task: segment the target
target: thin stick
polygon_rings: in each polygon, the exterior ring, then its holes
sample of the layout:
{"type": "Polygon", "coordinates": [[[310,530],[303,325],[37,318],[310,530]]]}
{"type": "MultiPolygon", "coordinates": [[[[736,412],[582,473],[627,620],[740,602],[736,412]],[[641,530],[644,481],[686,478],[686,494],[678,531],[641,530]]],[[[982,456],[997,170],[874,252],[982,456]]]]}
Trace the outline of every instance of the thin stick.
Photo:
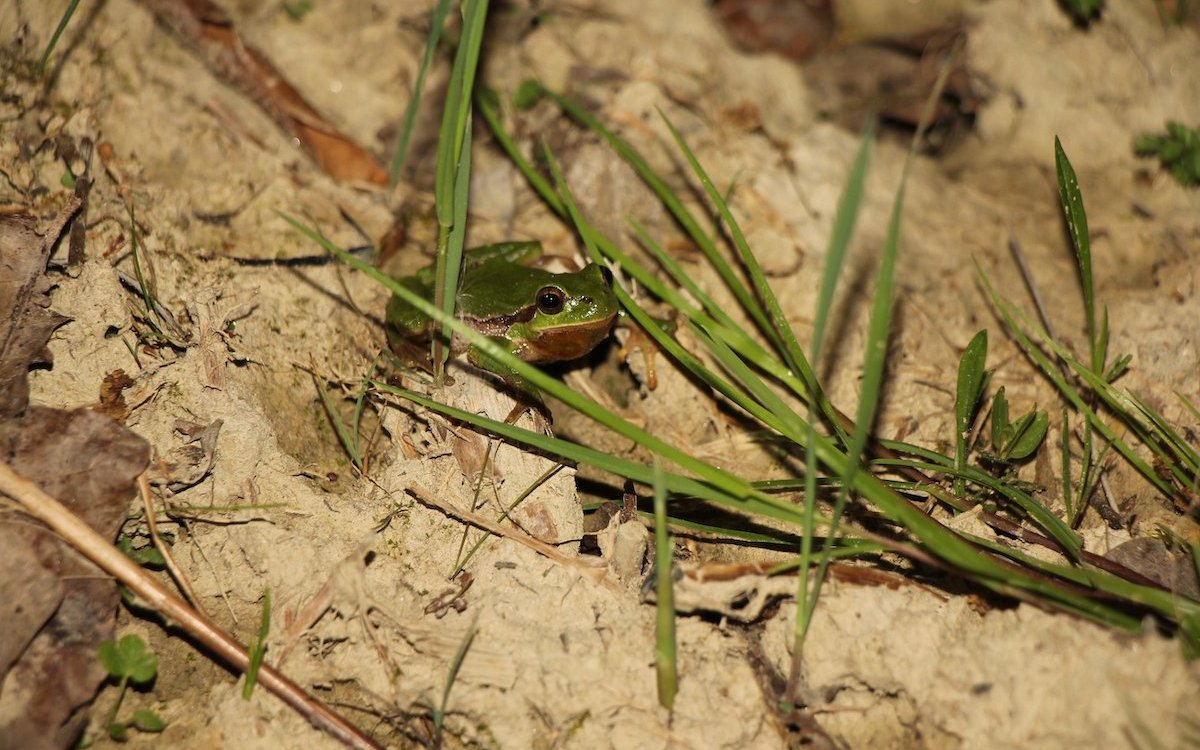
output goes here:
{"type": "Polygon", "coordinates": [[[172,577],[190,604],[198,610],[203,612],[203,608],[191,585],[190,580],[184,571],[177,566],[169,549],[159,536],[153,498],[146,471],[138,477],[138,484],[145,511],[149,533],[154,546],[158,549],[164,560],[166,566],[172,577]]]}
{"type": "Polygon", "coordinates": [[[1045,306],[1024,255],[1022,247],[1014,231],[1010,229],[1008,239],[1009,249],[1016,263],[1033,301],[1039,317],[1047,333],[1053,338],[1057,338],[1045,306]]]}
{"type": "MultiPolygon", "coordinates": [[[[78,551],[130,589],[153,609],[181,628],[235,669],[244,672],[249,661],[246,649],[203,614],[190,607],[97,533],[70,510],[31,481],[15,472],[7,462],[0,461],[0,490],[21,504],[29,514],[44,523],[78,551]]],[[[364,750],[382,750],[382,746],[311,696],[298,685],[271,667],[262,665],[258,682],[320,729],[347,746],[364,750]]]]}

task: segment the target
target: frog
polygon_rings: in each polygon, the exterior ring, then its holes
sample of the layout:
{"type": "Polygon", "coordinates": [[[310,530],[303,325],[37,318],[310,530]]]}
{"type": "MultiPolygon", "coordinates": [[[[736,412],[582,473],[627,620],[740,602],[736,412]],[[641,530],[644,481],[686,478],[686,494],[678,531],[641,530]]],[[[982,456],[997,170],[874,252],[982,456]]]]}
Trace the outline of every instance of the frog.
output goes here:
{"type": "MultiPolygon", "coordinates": [[[[621,309],[613,289],[613,273],[601,264],[589,264],[574,272],[555,273],[535,265],[544,255],[539,241],[513,241],[470,248],[463,253],[463,274],[456,302],[456,317],[522,361],[534,364],[564,362],[584,357],[608,338],[621,309]]],[[[399,354],[412,351],[414,342],[428,339],[437,328],[436,322],[395,294],[387,306],[385,323],[391,349],[399,354]]],[[[537,397],[532,385],[511,368],[456,336],[451,343],[452,354],[460,354],[465,350],[469,362],[477,368],[494,374],[524,394],[537,397]]],[[[405,289],[426,300],[434,300],[435,268],[432,264],[414,274],[397,280],[405,289]]]]}

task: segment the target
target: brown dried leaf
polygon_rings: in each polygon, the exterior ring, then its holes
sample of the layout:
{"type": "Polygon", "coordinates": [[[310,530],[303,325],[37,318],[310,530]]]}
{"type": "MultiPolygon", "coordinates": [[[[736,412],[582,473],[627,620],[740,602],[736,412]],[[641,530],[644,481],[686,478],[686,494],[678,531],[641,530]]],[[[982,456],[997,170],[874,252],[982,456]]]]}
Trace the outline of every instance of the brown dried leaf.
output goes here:
{"type": "Polygon", "coordinates": [[[130,412],[130,408],[124,396],[124,391],[134,385],[135,381],[121,368],[105,374],[100,387],[99,401],[94,411],[103,414],[120,423],[124,423],[130,412]]]}
{"type": "Polygon", "coordinates": [[[143,4],[163,23],[201,54],[209,68],[254,101],[283,128],[296,137],[324,172],[336,180],[387,185],[388,172],[363,148],[324,119],[286,79],[265,55],[243,41],[226,13],[211,0],[141,0],[143,4]]]}
{"type": "MultiPolygon", "coordinates": [[[[86,708],[106,674],[95,655],[98,643],[113,636],[118,595],[114,584],[81,555],[60,541],[37,522],[0,524],[0,594],[4,625],[0,632],[0,745],[25,748],[63,748],[73,746],[87,719],[86,708]]],[[[68,412],[34,405],[19,418],[0,421],[0,454],[17,472],[34,479],[104,537],[113,538],[126,516],[127,506],[136,489],[135,480],[148,463],[149,448],[143,439],[106,417],[87,409],[68,412]]]]}
{"type": "Polygon", "coordinates": [[[65,224],[78,207],[78,202],[72,202],[60,214],[45,235],[37,233],[33,216],[24,213],[0,215],[0,418],[17,416],[23,412],[28,402],[27,373],[31,365],[48,362],[49,356],[44,349],[53,331],[68,320],[48,309],[50,284],[44,273],[49,254],[65,224]]]}

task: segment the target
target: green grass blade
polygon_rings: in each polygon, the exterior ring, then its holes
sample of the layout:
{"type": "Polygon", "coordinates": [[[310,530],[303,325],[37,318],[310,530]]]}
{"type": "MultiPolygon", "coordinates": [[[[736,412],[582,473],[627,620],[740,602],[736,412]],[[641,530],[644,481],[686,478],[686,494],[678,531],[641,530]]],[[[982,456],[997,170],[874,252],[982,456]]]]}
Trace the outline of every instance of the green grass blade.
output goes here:
{"type": "Polygon", "coordinates": [[[478,616],[477,614],[460,642],[452,659],[440,702],[433,712],[433,719],[437,746],[441,745],[440,741],[451,690],[457,679],[466,656],[478,632],[477,623],[478,616]]]}
{"type": "Polygon", "coordinates": [[[268,588],[264,593],[262,602],[259,627],[255,640],[248,650],[248,660],[242,692],[243,701],[251,699],[265,655],[270,628],[270,618],[271,598],[270,591],[268,588]]]}
{"type": "MultiPolygon", "coordinates": [[[[869,439],[878,404],[885,367],[894,296],[894,279],[905,191],[907,168],[903,174],[893,205],[876,283],[869,323],[858,407],[853,431],[849,439],[845,465],[840,475],[842,485],[836,496],[829,532],[830,539],[835,538],[849,495],[848,489],[861,464],[863,452],[869,439]]],[[[822,550],[809,594],[802,588],[795,653],[800,655],[831,560],[832,546],[827,542],[822,550]]],[[[812,452],[806,458],[805,495],[807,513],[815,508],[815,493],[816,465],[812,452]]],[[[811,529],[805,535],[801,553],[802,570],[807,570],[811,562],[811,529]]],[[[793,687],[799,675],[798,658],[793,667],[793,687]]],[[[816,439],[811,427],[807,438],[810,442],[816,439]]],[[[814,343],[814,359],[819,350],[814,343]]],[[[802,575],[801,585],[806,586],[807,582],[802,575]]],[[[823,303],[828,304],[832,298],[831,294],[823,303]]],[[[857,202],[852,207],[857,212],[857,202]]],[[[861,183],[857,189],[861,193],[861,183]]]]}
{"type": "Polygon", "coordinates": [[[720,340],[750,364],[767,374],[786,387],[801,399],[808,400],[809,391],[806,384],[761,345],[745,333],[742,326],[732,320],[717,303],[700,289],[690,274],[663,250],[637,221],[631,220],[631,225],[644,246],[674,281],[703,306],[698,309],[691,301],[671,287],[665,285],[660,280],[618,248],[598,239],[597,244],[603,255],[612,260],[653,294],[687,318],[693,320],[713,337],[720,340]]]}
{"type": "Polygon", "coordinates": [[[502,149],[530,185],[555,213],[566,219],[565,208],[551,183],[543,177],[525,156],[503,125],[499,109],[499,97],[491,90],[477,91],[476,104],[478,110],[502,149]]]}
{"type": "Polygon", "coordinates": [[[1057,135],[1055,141],[1055,157],[1060,199],[1075,252],[1082,287],[1091,360],[1091,369],[1098,374],[1103,373],[1106,355],[1097,330],[1090,244],[1086,213],[1076,174],[1057,135]]]}
{"type": "MultiPolygon", "coordinates": [[[[960,358],[958,372],[955,402],[956,447],[955,458],[956,465],[960,470],[966,467],[968,450],[967,442],[984,388],[986,378],[987,330],[981,330],[971,339],[960,358]]],[[[962,497],[965,493],[965,485],[959,480],[955,486],[955,492],[962,497]]]]}
{"type": "MultiPolygon", "coordinates": [[[[777,431],[799,437],[802,429],[802,421],[785,403],[745,366],[744,362],[725,346],[692,323],[693,331],[745,390],[739,390],[718,377],[658,327],[654,322],[618,284],[613,288],[620,303],[635,319],[668,353],[695,375],[711,385],[724,395],[777,431]]],[[[594,261],[599,262],[603,260],[595,244],[597,234],[581,215],[552,153],[547,149],[546,156],[564,206],[594,261]]]]}
{"type": "MultiPolygon", "coordinates": [[[[1172,493],[1170,486],[1107,425],[1103,422],[1078,391],[1065,379],[1051,360],[1037,347],[1019,323],[1024,323],[1037,335],[1038,339],[1068,364],[1075,362],[1074,371],[1094,388],[1103,381],[1100,377],[1074,360],[1065,349],[1039,328],[1031,323],[1025,315],[1016,309],[993,289],[981,269],[977,268],[978,274],[993,305],[1024,352],[1038,367],[1080,414],[1148,481],[1168,498],[1172,493]]],[[[1104,391],[1098,391],[1103,398],[1104,391]]]]}
{"type": "MultiPolygon", "coordinates": [[[[333,428],[339,441],[349,457],[354,467],[362,470],[362,462],[357,439],[356,426],[348,426],[342,418],[336,404],[314,374],[313,379],[326,415],[333,428]]],[[[356,416],[359,409],[356,408],[356,416]]]]}
{"type": "Polygon", "coordinates": [[[523,87],[551,99],[567,114],[597,134],[620,156],[627,162],[654,193],[706,257],[743,308],[763,334],[776,345],[782,344],[775,337],[774,329],[748,289],[721,254],[712,240],[666,182],[632,146],[607,128],[576,103],[545,88],[535,81],[528,81],[523,87]]]}
{"type": "Polygon", "coordinates": [[[398,181],[405,161],[423,91],[426,74],[430,66],[444,27],[444,22],[451,4],[450,0],[439,0],[432,13],[430,29],[422,59],[418,69],[411,96],[406,106],[401,129],[393,154],[389,170],[389,184],[393,188],[398,181]]]}
{"type": "Polygon", "coordinates": [[[672,573],[672,543],[668,534],[666,516],[666,490],[660,463],[656,460],[653,466],[653,482],[655,526],[656,584],[656,664],[657,686],[659,703],[669,711],[673,710],[674,702],[678,689],[678,678],[676,656],[675,610],[674,605],[672,573]]]}
{"type": "Polygon", "coordinates": [[[814,367],[822,349],[829,317],[833,307],[833,296],[844,266],[844,262],[856,224],[865,190],[865,182],[875,130],[875,119],[870,119],[860,137],[860,145],[839,200],[825,258],[814,323],[810,357],[814,367]]]}
{"type": "Polygon", "coordinates": [[[54,31],[40,60],[38,68],[39,72],[44,72],[48,61],[61,36],[74,14],[76,10],[80,0],[70,0],[54,31]]]}
{"type": "Polygon", "coordinates": [[[757,297],[759,314],[768,320],[774,334],[768,338],[776,343],[778,351],[791,370],[802,373],[810,383],[815,384],[815,378],[776,297],[767,280],[755,256],[748,246],[740,227],[722,196],[682,135],[669,119],[660,110],[660,115],[683,155],[729,231],[744,267],[749,276],[757,297]]]}
{"type": "Polygon", "coordinates": [[[463,27],[453,66],[445,104],[438,147],[435,195],[439,225],[449,227],[453,219],[452,196],[468,126],[474,82],[488,6],[488,0],[465,0],[463,7],[463,27]]]}
{"type": "MultiPolygon", "coordinates": [[[[454,419],[507,439],[563,458],[569,461],[586,464],[625,478],[648,485],[653,483],[653,473],[646,465],[624,459],[568,441],[531,431],[447,405],[413,392],[377,382],[373,385],[380,391],[392,394],[454,419]]],[[[707,501],[737,512],[753,513],[793,524],[799,521],[799,508],[760,492],[737,494],[726,491],[717,485],[680,474],[664,471],[663,476],[667,489],[674,495],[685,496],[707,501]]]]}

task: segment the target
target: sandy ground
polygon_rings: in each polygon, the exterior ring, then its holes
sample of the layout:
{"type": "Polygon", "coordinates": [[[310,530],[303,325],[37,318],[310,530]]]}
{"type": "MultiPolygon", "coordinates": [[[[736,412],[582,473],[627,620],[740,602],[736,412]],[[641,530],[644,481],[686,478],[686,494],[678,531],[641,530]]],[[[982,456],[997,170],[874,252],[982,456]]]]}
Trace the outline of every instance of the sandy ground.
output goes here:
{"type": "MultiPolygon", "coordinates": [[[[316,390],[325,387],[348,409],[380,347],[384,290],[342,267],[245,265],[236,260],[318,255],[275,212],[304,217],[345,247],[372,243],[402,210],[411,216],[409,238],[396,267],[414,268],[429,251],[433,117],[421,126],[407,179],[391,193],[331,182],[254,105],[214,79],[199,60],[130,0],[111,0],[85,10],[68,31],[48,108],[16,118],[10,103],[0,128],[9,133],[65,135],[113,144],[112,169],[95,168],[86,264],[60,279],[53,306],[74,320],[53,338],[54,368],[34,373],[33,400],[66,408],[94,403],[104,374],[120,368],[134,377],[128,422],[185,483],[171,501],[195,508],[173,531],[175,555],[210,613],[244,641],[252,638],[264,589],[272,591],[274,634],[268,659],[388,744],[407,747],[429,731],[428,707],[439,705],[453,655],[469,632],[476,634],[448,701],[447,744],[507,748],[787,748],[799,737],[776,716],[774,683],[790,669],[791,599],[748,624],[692,614],[679,619],[681,691],[672,717],[655,700],[653,609],[639,597],[642,532],[632,525],[612,562],[557,563],[513,542],[489,540],[467,566],[475,582],[457,601],[449,576],[464,537],[463,524],[405,492],[415,486],[453,508],[472,502],[471,449],[427,414],[391,407],[369,413],[369,480],[357,475],[336,440],[316,390]],[[145,254],[154,269],[158,297],[191,336],[181,351],[131,354],[134,324],[115,267],[130,273],[129,223],[118,185],[132,189],[145,254]],[[181,421],[206,427],[221,419],[214,455],[185,458],[181,421]]],[[[909,181],[896,328],[881,433],[936,447],[952,436],[954,365],[976,330],[990,329],[995,377],[1019,412],[1037,403],[1057,415],[1056,401],[1004,337],[975,280],[974,259],[1007,296],[1029,305],[1006,241],[1015,232],[1062,338],[1083,341],[1078,286],[1056,203],[1052,142],[1059,134],[1079,174],[1092,223],[1098,290],[1113,319],[1112,350],[1134,355],[1125,384],[1179,424],[1194,427],[1172,392],[1200,401],[1197,276],[1200,253],[1200,192],[1183,189],[1130,151],[1132,137],[1172,119],[1200,123],[1200,42],[1193,31],[1162,27],[1150,2],[1111,3],[1101,22],[1080,31],[1048,0],[999,0],[970,6],[966,63],[984,100],[975,127],[937,160],[919,159],[909,181]]],[[[818,723],[839,748],[1177,747],[1200,705],[1200,670],[1181,659],[1179,644],[1150,631],[1134,637],[1026,606],[991,607],[959,590],[831,582],[820,604],[804,662],[818,723]]],[[[719,186],[738,180],[734,202],[803,340],[809,326],[827,234],[858,136],[824,120],[801,68],[779,57],[739,53],[699,1],[551,3],[536,26],[525,10],[499,10],[485,79],[503,92],[530,75],[574,92],[683,184],[656,107],[677,122],[719,186]]],[[[273,3],[228,5],[243,35],[261,47],[322,112],[371,150],[387,154],[416,71],[427,18],[425,2],[318,3],[297,23],[273,3]]],[[[311,748],[334,745],[263,692],[243,703],[231,675],[145,621],[125,616],[122,629],[146,636],[163,660],[155,688],[129,704],[154,706],[169,723],[157,747],[311,748]]],[[[752,477],[780,474],[770,455],[668,366],[652,393],[612,366],[611,350],[566,377],[668,439],[752,477]]],[[[585,211],[601,227],[622,235],[632,213],[670,244],[676,232],[614,156],[542,108],[514,122],[523,143],[550,140],[585,211]]],[[[876,149],[864,215],[824,370],[836,403],[853,405],[871,273],[905,151],[901,139],[885,136],[876,149]]],[[[549,215],[484,137],[472,182],[472,242],[535,236],[559,253],[574,251],[571,233],[549,215]]],[[[573,470],[564,469],[530,498],[517,518],[523,528],[573,557],[583,526],[573,470]]],[[[1137,533],[1190,530],[1138,478],[1114,467],[1111,490],[1137,533]]],[[[545,460],[500,447],[480,512],[493,517],[549,466],[545,460]]],[[[14,0],[0,10],[0,36],[39,52],[58,17],[58,5],[14,0]]],[[[23,161],[12,136],[0,137],[6,200],[37,184],[59,192],[62,164],[46,156],[23,161]]],[[[1083,526],[1090,550],[1101,552],[1129,537],[1090,513],[1083,526]]],[[[559,430],[615,452],[629,447],[561,416],[559,430]]],[[[475,409],[492,394],[463,375],[452,398],[475,409]]],[[[742,559],[741,550],[707,550],[707,556],[742,559]]]]}

